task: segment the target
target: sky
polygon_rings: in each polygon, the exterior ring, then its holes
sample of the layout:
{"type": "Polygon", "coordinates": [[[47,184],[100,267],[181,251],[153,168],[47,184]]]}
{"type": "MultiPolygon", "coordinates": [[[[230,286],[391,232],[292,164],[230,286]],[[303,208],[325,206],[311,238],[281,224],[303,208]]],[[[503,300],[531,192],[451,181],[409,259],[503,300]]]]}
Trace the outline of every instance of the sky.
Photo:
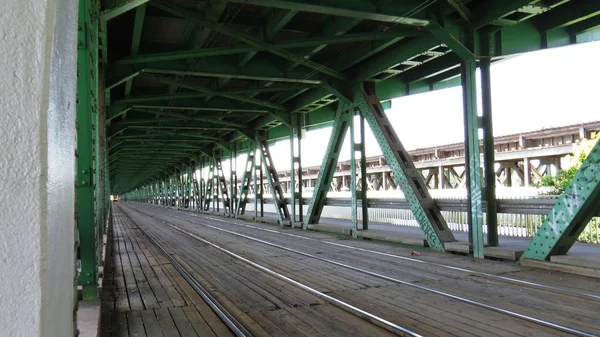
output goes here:
{"type": "MultiPolygon", "coordinates": [[[[600,41],[533,52],[517,56],[492,65],[491,69],[492,87],[492,102],[494,135],[498,136],[596,120],[600,120],[600,41]]],[[[459,142],[463,141],[462,95],[460,87],[446,89],[398,98],[392,101],[392,108],[386,112],[394,127],[398,136],[407,150],[459,142]]],[[[307,132],[306,137],[302,142],[302,163],[304,167],[320,165],[326,149],[331,127],[307,132]]],[[[270,147],[276,169],[281,171],[290,169],[289,149],[289,140],[281,140],[270,147]]],[[[380,155],[381,152],[367,124],[366,133],[366,156],[380,155]]],[[[347,135],[339,160],[348,160],[350,156],[349,140],[347,135]]],[[[245,161],[245,155],[238,157],[238,175],[241,175],[245,161]]],[[[229,163],[224,161],[224,170],[228,177],[229,163]]],[[[481,100],[479,96],[479,114],[481,114],[481,100]]]]}

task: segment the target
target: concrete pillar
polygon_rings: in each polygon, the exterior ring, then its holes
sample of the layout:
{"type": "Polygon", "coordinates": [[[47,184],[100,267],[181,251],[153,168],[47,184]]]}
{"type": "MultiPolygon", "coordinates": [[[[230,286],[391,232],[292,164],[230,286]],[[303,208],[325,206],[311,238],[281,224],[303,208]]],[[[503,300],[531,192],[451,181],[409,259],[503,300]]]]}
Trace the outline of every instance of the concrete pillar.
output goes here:
{"type": "Polygon", "coordinates": [[[0,140],[4,145],[0,159],[0,169],[3,174],[0,184],[0,257],[0,268],[3,272],[0,278],[0,334],[4,336],[74,336],[75,232],[74,214],[75,154],[76,127],[75,122],[77,61],[77,2],[64,0],[29,0],[2,2],[0,25],[0,74],[0,140]]]}

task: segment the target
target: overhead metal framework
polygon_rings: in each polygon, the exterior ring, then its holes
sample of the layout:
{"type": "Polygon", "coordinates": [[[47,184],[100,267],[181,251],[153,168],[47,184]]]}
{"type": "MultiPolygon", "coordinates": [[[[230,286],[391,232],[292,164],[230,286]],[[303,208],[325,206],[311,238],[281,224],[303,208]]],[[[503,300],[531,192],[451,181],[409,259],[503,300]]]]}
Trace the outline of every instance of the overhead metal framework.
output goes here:
{"type": "MultiPolygon", "coordinates": [[[[111,191],[116,194],[144,191],[146,199],[169,205],[189,205],[191,199],[197,209],[208,210],[214,196],[218,199],[216,175],[225,180],[215,169],[214,153],[224,159],[249,150],[264,147],[268,142],[312,129],[336,124],[335,134],[343,139],[342,123],[349,123],[348,111],[364,116],[374,132],[380,134],[379,144],[398,164],[396,179],[405,180],[406,194],[414,196],[412,203],[415,213],[423,212],[422,228],[430,234],[432,247],[443,250],[443,243],[454,240],[427,194],[413,175],[410,160],[397,151],[395,132],[376,115],[381,103],[397,97],[463,85],[465,127],[471,231],[470,240],[474,255],[482,258],[484,245],[482,204],[486,202],[488,211],[495,209],[493,189],[484,187],[493,180],[481,177],[478,134],[481,127],[484,131],[484,177],[494,170],[489,64],[519,53],[589,41],[598,36],[596,30],[600,25],[600,2],[577,0],[208,0],[103,0],[97,24],[100,37],[94,45],[104,71],[105,88],[107,157],[111,191]],[[483,69],[483,119],[477,110],[475,73],[477,66],[483,69]],[[197,165],[211,168],[207,178],[196,174],[197,165]],[[366,87],[370,89],[366,98],[355,94],[366,87]],[[256,145],[257,134],[266,141],[256,145]]],[[[262,166],[252,163],[244,170],[241,200],[235,200],[234,189],[227,197],[227,211],[232,215],[243,213],[251,181],[262,166]]],[[[315,193],[303,222],[310,223],[318,220],[327,188],[320,186],[322,194],[315,193]]],[[[291,215],[283,204],[279,221],[296,221],[296,202],[302,204],[301,187],[297,193],[294,188],[291,215]]],[[[283,203],[279,183],[271,178],[269,187],[279,204],[283,203]]],[[[486,238],[488,244],[497,245],[497,232],[491,227],[486,238]]],[[[493,211],[486,218],[493,228],[495,216],[493,211]]],[[[296,156],[290,160],[301,169],[300,157],[296,156]]],[[[327,160],[334,162],[339,153],[329,153],[327,160]]],[[[353,143],[359,153],[364,144],[353,143]]],[[[227,194],[227,186],[221,183],[221,191],[227,194]]],[[[329,147],[339,150],[334,141],[329,147]]]]}

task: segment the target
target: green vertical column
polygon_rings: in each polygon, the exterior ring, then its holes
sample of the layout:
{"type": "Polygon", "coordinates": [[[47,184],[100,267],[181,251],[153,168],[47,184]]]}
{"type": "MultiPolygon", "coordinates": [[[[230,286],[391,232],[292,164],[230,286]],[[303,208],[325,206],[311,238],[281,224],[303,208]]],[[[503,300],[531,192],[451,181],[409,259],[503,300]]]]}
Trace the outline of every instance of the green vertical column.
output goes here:
{"type": "Polygon", "coordinates": [[[291,208],[290,217],[290,223],[293,228],[296,221],[296,187],[295,189],[296,181],[296,159],[294,141],[294,133],[296,129],[296,120],[293,115],[291,121],[289,137],[290,145],[290,198],[291,202],[290,204],[291,208]]]}
{"type": "Polygon", "coordinates": [[[298,189],[296,197],[298,202],[298,221],[303,224],[303,198],[302,194],[303,190],[302,169],[302,128],[303,114],[296,114],[296,127],[297,149],[297,155],[295,161],[297,164],[297,168],[298,172],[296,177],[298,184],[298,189]]]}
{"type": "Polygon", "coordinates": [[[231,153],[230,158],[230,195],[229,202],[230,200],[229,211],[229,216],[231,217],[235,216],[235,211],[237,196],[237,157],[237,144],[234,142],[230,144],[231,148],[230,149],[231,153]]]}
{"type": "Polygon", "coordinates": [[[362,145],[356,143],[354,119],[355,115],[354,113],[351,113],[349,118],[350,130],[350,137],[351,157],[350,161],[351,167],[350,186],[351,196],[351,212],[352,232],[352,236],[356,238],[357,236],[356,232],[358,228],[357,222],[358,224],[357,204],[359,196],[359,191],[357,191],[358,184],[357,183],[356,156],[357,147],[362,145]]]}
{"type": "Polygon", "coordinates": [[[364,118],[359,111],[359,133],[360,141],[357,141],[355,122],[355,113],[350,114],[350,133],[351,155],[351,188],[350,186],[352,205],[351,211],[352,217],[353,231],[352,235],[356,238],[356,230],[368,230],[368,217],[367,198],[366,193],[367,189],[366,168],[365,143],[364,142],[365,137],[364,118]],[[360,229],[358,225],[358,205],[360,199],[361,212],[362,218],[360,229]],[[360,169],[360,173],[359,175],[356,169],[356,153],[359,153],[360,169]],[[358,177],[360,177],[360,190],[358,187],[358,177]]]}
{"type": "MultiPolygon", "coordinates": [[[[475,58],[468,58],[461,61],[461,76],[463,100],[463,110],[465,141],[465,166],[467,183],[469,227],[469,241],[472,246],[474,258],[484,258],[483,225],[482,192],[480,162],[479,125],[479,118],[477,110],[476,69],[476,62],[475,58]]],[[[473,46],[473,33],[470,31],[464,31],[463,36],[464,44],[468,47],[473,46]]]]}
{"type": "Polygon", "coordinates": [[[76,204],[77,220],[80,248],[81,272],[78,277],[78,282],[83,288],[83,299],[93,299],[97,297],[97,272],[99,245],[98,232],[99,228],[96,215],[96,191],[95,186],[97,177],[94,171],[96,165],[94,154],[95,148],[94,139],[96,132],[98,106],[97,97],[97,79],[98,75],[97,66],[97,23],[98,5],[95,1],[81,0],[79,4],[78,43],[77,113],[77,189],[76,204]]]}
{"type": "Polygon", "coordinates": [[[368,203],[367,194],[368,188],[366,167],[366,154],[365,131],[365,120],[363,115],[359,113],[359,129],[361,142],[360,153],[360,170],[361,192],[360,197],[361,202],[362,222],[362,230],[368,230],[368,203]]]}
{"type": "Polygon", "coordinates": [[[499,242],[498,237],[496,190],[495,153],[493,130],[492,111],[491,76],[491,65],[490,34],[484,31],[481,35],[481,42],[483,58],[480,61],[481,84],[482,100],[482,121],[483,137],[484,159],[484,172],[485,186],[484,195],[486,203],[487,237],[487,242],[488,246],[498,246],[499,242]]]}

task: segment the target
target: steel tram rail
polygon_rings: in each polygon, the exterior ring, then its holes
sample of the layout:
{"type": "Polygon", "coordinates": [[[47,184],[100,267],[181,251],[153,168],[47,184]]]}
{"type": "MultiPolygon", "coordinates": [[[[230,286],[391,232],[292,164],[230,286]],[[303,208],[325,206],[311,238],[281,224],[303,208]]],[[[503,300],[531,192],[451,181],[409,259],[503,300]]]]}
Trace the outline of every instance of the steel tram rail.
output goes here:
{"type": "MultiPolygon", "coordinates": [[[[172,229],[206,244],[211,247],[216,249],[255,268],[300,288],[332,304],[365,320],[400,336],[421,337],[423,336],[409,329],[380,317],[336,298],[319,291],[309,286],[284,275],[253,261],[226,249],[216,244],[178,227],[155,217],[150,214],[140,211],[136,209],[135,211],[152,218],[156,221],[164,223],[172,229]]],[[[134,221],[144,234],[148,235],[139,225],[138,223],[134,221]]]]}
{"type": "MultiPolygon", "coordinates": [[[[528,315],[522,314],[474,300],[442,291],[412,283],[352,266],[339,262],[275,244],[249,236],[198,222],[199,225],[241,237],[267,245],[284,250],[329,263],[396,283],[429,292],[456,300],[479,307],[538,324],[558,330],[581,336],[590,337],[599,336],[594,334],[534,317],[528,315]]],[[[203,242],[207,240],[177,226],[157,218],[150,214],[136,210],[166,224],[174,229],[203,242]]],[[[175,217],[189,222],[191,220],[180,217],[175,217]]],[[[213,220],[218,220],[213,218],[208,217],[213,220]]]]}
{"type": "MultiPolygon", "coordinates": [[[[220,219],[209,216],[204,216],[211,220],[268,232],[306,240],[319,242],[330,245],[342,247],[398,259],[415,263],[429,265],[466,273],[497,280],[528,286],[533,288],[537,288],[559,292],[573,296],[589,298],[596,300],[600,300],[600,295],[584,292],[576,291],[562,287],[552,286],[505,276],[488,273],[465,268],[452,266],[439,263],[416,259],[379,251],[368,249],[332,242],[302,236],[259,227],[220,219]]],[[[197,217],[193,212],[188,214],[197,217]]],[[[181,218],[188,221],[187,219],[181,218]]]]}
{"type": "Polygon", "coordinates": [[[161,245],[121,207],[121,211],[127,216],[155,247],[159,249],[181,275],[200,296],[228,328],[238,337],[253,337],[253,335],[230,313],[193,277],[184,267],[167,252],[165,248],[161,245]]]}

